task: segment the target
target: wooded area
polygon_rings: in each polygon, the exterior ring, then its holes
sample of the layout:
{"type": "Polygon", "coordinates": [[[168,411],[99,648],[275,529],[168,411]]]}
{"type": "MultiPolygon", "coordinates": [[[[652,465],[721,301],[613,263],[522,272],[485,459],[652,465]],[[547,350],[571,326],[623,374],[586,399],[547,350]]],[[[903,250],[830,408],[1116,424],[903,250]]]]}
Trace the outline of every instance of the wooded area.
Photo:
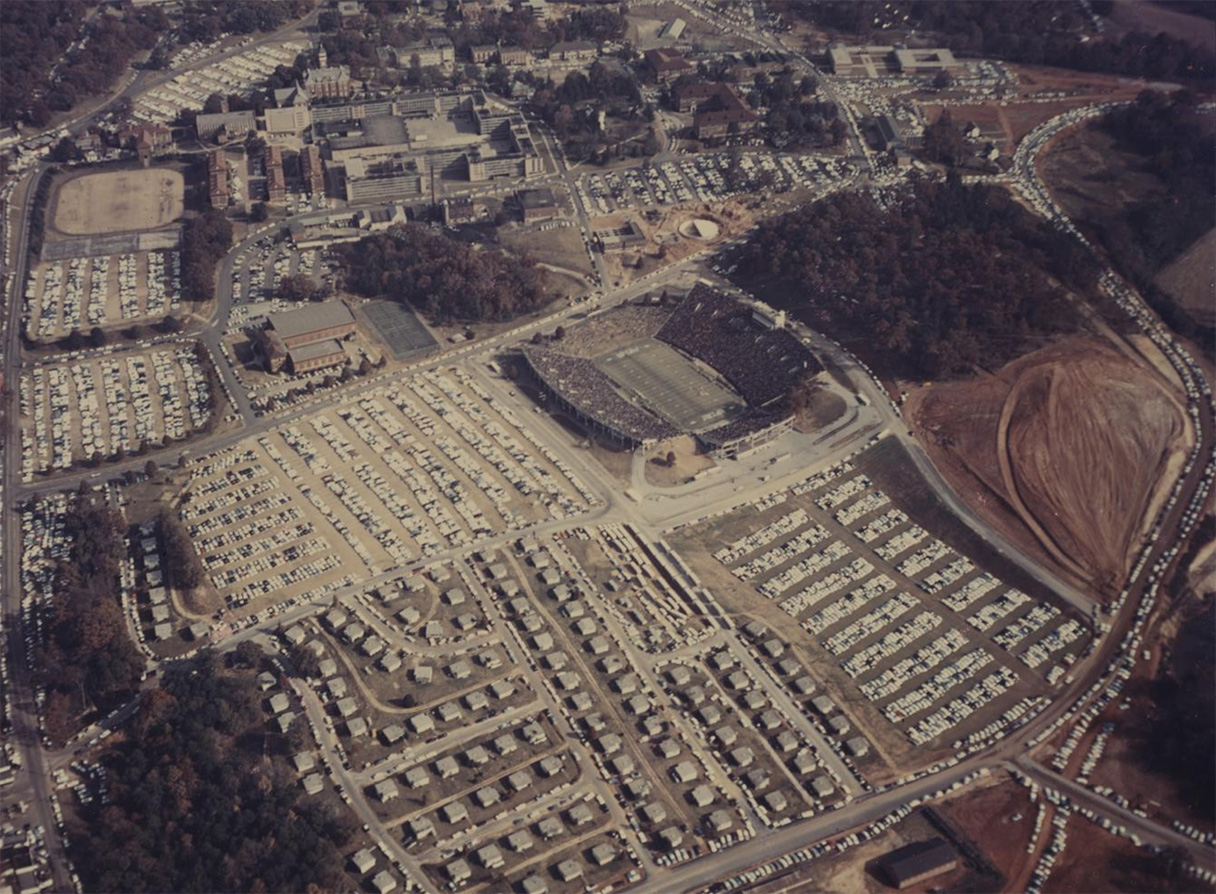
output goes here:
{"type": "Polygon", "coordinates": [[[184,298],[191,301],[206,301],[214,296],[216,267],[232,245],[233,227],[222,212],[213,209],[187,221],[183,229],[182,240],[182,293],[184,298]]]}
{"type": "Polygon", "coordinates": [[[418,224],[404,224],[358,241],[336,246],[332,251],[340,266],[347,290],[369,297],[384,296],[409,304],[441,323],[456,322],[503,321],[536,309],[547,301],[543,274],[529,257],[516,257],[497,250],[479,248],[456,240],[418,224]]]}
{"type": "Polygon", "coordinates": [[[1163,33],[1131,32],[1116,40],[1085,32],[1090,25],[1080,4],[1027,0],[1020,2],[977,0],[829,0],[815,3],[781,0],[778,7],[784,14],[796,16],[845,33],[844,38],[865,44],[875,21],[900,22],[922,34],[937,34],[958,55],[999,58],[1014,62],[1159,79],[1168,78],[1205,79],[1216,73],[1216,60],[1211,53],[1163,33]]]}
{"type": "Polygon", "coordinates": [[[1187,90],[1172,94],[1144,90],[1135,103],[1104,115],[1098,126],[1115,136],[1121,146],[1144,158],[1144,168],[1158,178],[1165,188],[1155,199],[1123,205],[1105,219],[1086,219],[1115,266],[1136,285],[1165,321],[1183,335],[1211,338],[1211,332],[1203,333],[1186,312],[1153,282],[1158,273],[1214,225],[1212,184],[1216,181],[1216,135],[1199,119],[1196,96],[1187,90]]]}
{"type": "Polygon", "coordinates": [[[131,640],[122,611],[119,593],[119,565],[125,553],[125,526],[120,514],[85,495],[75,497],[66,517],[64,533],[70,544],[68,556],[56,569],[55,598],[43,620],[48,633],[40,649],[38,667],[48,694],[44,714],[47,735],[54,741],[64,741],[80,727],[79,717],[94,708],[104,712],[120,704],[134,694],[144,667],[143,658],[131,640]]]}
{"type": "Polygon", "coordinates": [[[40,127],[48,123],[53,113],[70,110],[79,100],[108,91],[137,53],[151,48],[168,28],[168,22],[160,8],[127,9],[119,15],[99,14],[88,17],[96,4],[74,0],[8,0],[0,5],[0,125],[21,121],[40,127]],[[87,35],[87,46],[77,43],[87,35]]]}
{"type": "Polygon", "coordinates": [[[80,819],[70,830],[74,862],[87,890],[141,892],[171,891],[200,892],[335,890],[342,880],[340,848],[353,833],[351,817],[302,799],[293,774],[282,764],[263,757],[266,740],[280,737],[268,733],[252,671],[235,672],[222,669],[215,653],[203,653],[194,663],[167,669],[160,688],[149,692],[132,722],[131,737],[108,762],[109,804],[99,798],[81,808],[80,819]]]}
{"type": "Polygon", "coordinates": [[[990,370],[1040,344],[1046,337],[1074,329],[1079,319],[1065,292],[1070,289],[1095,300],[1098,264],[1080,243],[1031,215],[999,189],[983,185],[966,186],[953,174],[944,182],[917,181],[908,195],[885,208],[867,193],[842,193],[763,223],[740,252],[739,275],[752,286],[768,281],[788,296],[777,300],[810,325],[856,349],[880,374],[935,379],[966,373],[978,364],[990,370]]]}

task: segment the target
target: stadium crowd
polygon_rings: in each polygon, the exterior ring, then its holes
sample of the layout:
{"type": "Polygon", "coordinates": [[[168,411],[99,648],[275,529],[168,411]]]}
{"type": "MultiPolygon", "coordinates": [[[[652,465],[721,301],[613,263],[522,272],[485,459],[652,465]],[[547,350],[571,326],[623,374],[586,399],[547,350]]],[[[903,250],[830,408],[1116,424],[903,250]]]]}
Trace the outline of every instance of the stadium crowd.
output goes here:
{"type": "Polygon", "coordinates": [[[751,309],[745,304],[702,284],[698,284],[676,308],[668,320],[658,331],[656,338],[704,362],[724,376],[753,407],[761,407],[785,396],[791,384],[805,372],[817,372],[822,368],[813,355],[792,333],[784,329],[766,329],[753,322],[751,309]]]}
{"type": "Polygon", "coordinates": [[[680,434],[676,428],[620,396],[609,378],[589,359],[573,356],[548,348],[530,347],[524,350],[524,356],[537,378],[558,398],[581,416],[618,435],[637,443],[658,441],[680,434]]]}

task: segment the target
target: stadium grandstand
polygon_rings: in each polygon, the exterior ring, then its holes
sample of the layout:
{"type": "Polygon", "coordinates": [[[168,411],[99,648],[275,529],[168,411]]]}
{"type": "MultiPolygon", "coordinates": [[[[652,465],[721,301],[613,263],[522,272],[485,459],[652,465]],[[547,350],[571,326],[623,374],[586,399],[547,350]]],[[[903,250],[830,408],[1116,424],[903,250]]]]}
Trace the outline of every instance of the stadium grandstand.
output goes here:
{"type": "Polygon", "coordinates": [[[753,306],[700,283],[675,305],[627,305],[597,315],[553,342],[523,348],[524,359],[540,385],[553,400],[594,431],[623,446],[647,448],[679,434],[692,434],[715,456],[734,458],[790,432],[794,419],[786,398],[793,382],[823,369],[810,351],[787,329],[758,321],[753,306]]]}
{"type": "Polygon", "coordinates": [[[598,432],[624,444],[645,447],[679,434],[679,430],[619,394],[612,382],[591,360],[544,348],[530,347],[524,350],[524,356],[536,377],[551,395],[582,422],[589,424],[598,432]]]}
{"type": "Polygon", "coordinates": [[[822,368],[811,352],[789,331],[783,328],[762,328],[755,324],[751,307],[704,284],[698,284],[678,306],[656,335],[658,339],[703,362],[724,376],[753,407],[763,407],[785,396],[791,384],[803,374],[820,372],[822,368]]]}

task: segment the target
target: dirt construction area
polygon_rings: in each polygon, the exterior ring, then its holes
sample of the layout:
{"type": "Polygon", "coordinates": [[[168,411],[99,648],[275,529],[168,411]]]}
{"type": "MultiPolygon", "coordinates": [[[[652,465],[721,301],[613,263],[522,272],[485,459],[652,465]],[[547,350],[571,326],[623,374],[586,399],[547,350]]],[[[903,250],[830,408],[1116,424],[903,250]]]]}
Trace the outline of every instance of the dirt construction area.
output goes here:
{"type": "Polygon", "coordinates": [[[1126,576],[1129,556],[1164,495],[1162,484],[1179,464],[1194,438],[1178,396],[1158,377],[1111,346],[1091,338],[1076,337],[1018,359],[987,378],[921,388],[910,395],[906,411],[936,464],[961,492],[979,492],[972,502],[987,520],[1079,581],[1095,583],[1109,595],[1126,576]]]}
{"type": "Polygon", "coordinates": [[[184,176],[177,171],[152,168],[87,174],[67,180],[59,186],[54,200],[52,222],[55,229],[67,235],[85,235],[158,228],[181,216],[184,206],[184,176]]]}
{"type": "Polygon", "coordinates": [[[1200,325],[1209,326],[1216,325],[1216,307],[1213,302],[1213,295],[1216,290],[1216,275],[1213,270],[1212,259],[1216,254],[1216,229],[1212,229],[1194,243],[1187,250],[1161,271],[1157,278],[1157,284],[1171,295],[1200,325]]]}

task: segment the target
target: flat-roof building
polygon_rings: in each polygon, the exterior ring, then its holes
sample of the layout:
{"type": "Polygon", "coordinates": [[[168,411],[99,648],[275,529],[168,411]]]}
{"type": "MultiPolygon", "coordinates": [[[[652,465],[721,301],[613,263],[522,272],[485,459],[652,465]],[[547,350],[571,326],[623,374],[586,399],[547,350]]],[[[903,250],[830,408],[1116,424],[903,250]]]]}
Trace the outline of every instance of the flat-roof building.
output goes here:
{"type": "Polygon", "coordinates": [[[889,853],[879,859],[879,866],[890,884],[898,889],[905,889],[952,870],[958,866],[957,855],[947,842],[940,838],[911,843],[889,853]]]}
{"type": "Polygon", "coordinates": [[[356,327],[355,318],[347,305],[340,301],[329,301],[309,305],[298,309],[269,315],[269,325],[289,349],[325,341],[340,339],[354,332],[356,327]]]}

